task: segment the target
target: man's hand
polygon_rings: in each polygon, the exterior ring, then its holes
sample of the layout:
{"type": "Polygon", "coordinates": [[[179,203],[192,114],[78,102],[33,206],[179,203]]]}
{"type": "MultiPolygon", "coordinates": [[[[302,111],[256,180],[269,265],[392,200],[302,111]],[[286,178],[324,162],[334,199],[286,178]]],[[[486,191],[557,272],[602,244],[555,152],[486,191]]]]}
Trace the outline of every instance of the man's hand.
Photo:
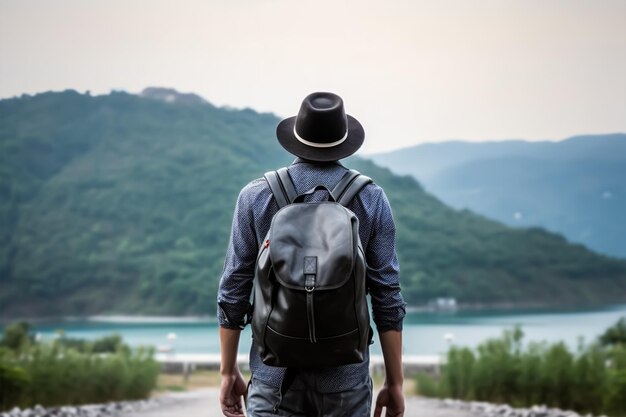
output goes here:
{"type": "Polygon", "coordinates": [[[244,416],[243,412],[242,395],[245,395],[247,387],[237,365],[237,358],[238,344],[240,336],[240,330],[220,327],[219,331],[221,346],[221,366],[220,371],[222,378],[220,392],[220,403],[223,415],[229,417],[244,416]]]}
{"type": "Polygon", "coordinates": [[[242,396],[244,396],[246,392],[247,386],[239,370],[235,370],[232,374],[222,374],[220,393],[220,402],[223,415],[227,417],[235,417],[244,415],[243,410],[242,396]]]}
{"type": "Polygon", "coordinates": [[[385,417],[403,417],[405,408],[403,390],[401,385],[389,385],[385,384],[377,395],[374,417],[381,417],[383,408],[386,408],[385,417]]]}

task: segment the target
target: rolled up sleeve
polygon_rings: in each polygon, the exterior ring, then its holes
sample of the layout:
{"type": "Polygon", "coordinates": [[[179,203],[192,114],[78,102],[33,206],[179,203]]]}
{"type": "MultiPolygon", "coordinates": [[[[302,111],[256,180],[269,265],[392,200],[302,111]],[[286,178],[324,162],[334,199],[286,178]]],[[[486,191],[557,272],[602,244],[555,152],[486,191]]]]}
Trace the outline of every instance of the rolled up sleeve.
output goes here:
{"type": "Polygon", "coordinates": [[[375,208],[375,214],[370,237],[366,251],[366,258],[368,266],[367,277],[372,306],[373,319],[379,333],[391,330],[402,330],[403,320],[406,314],[406,305],[400,292],[399,271],[399,265],[396,252],[396,231],[391,209],[386,194],[381,190],[375,208]]]}
{"type": "Polygon", "coordinates": [[[226,328],[241,329],[246,325],[246,316],[249,312],[250,306],[250,298],[253,282],[256,257],[258,252],[256,236],[254,226],[254,218],[251,203],[244,188],[239,195],[235,209],[232,224],[231,235],[226,254],[223,273],[220,280],[217,297],[218,309],[217,313],[219,325],[226,328]]]}

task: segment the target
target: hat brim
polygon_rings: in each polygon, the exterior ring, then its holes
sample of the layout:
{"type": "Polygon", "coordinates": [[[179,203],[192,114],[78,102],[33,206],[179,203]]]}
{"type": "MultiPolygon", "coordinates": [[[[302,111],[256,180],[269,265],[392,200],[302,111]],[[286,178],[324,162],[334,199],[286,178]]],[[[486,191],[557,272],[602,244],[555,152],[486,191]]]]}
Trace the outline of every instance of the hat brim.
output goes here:
{"type": "Polygon", "coordinates": [[[331,147],[326,147],[320,148],[307,145],[301,142],[295,137],[294,132],[295,116],[282,120],[278,125],[276,131],[277,138],[282,147],[290,153],[299,157],[309,160],[322,162],[335,161],[349,156],[355,153],[363,144],[365,134],[362,125],[352,116],[346,115],[348,123],[348,135],[345,141],[338,145],[331,147]]]}

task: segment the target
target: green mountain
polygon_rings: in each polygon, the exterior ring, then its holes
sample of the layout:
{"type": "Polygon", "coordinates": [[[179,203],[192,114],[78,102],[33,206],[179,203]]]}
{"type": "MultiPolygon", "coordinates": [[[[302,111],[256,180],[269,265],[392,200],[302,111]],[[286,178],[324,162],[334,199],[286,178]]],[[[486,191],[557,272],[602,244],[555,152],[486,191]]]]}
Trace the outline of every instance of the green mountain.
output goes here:
{"type": "MultiPolygon", "coordinates": [[[[288,164],[293,158],[276,143],[274,130],[278,120],[274,115],[245,110],[220,109],[193,95],[181,95],[169,90],[151,89],[141,96],[118,92],[96,98],[71,91],[0,100],[0,316],[113,313],[176,314],[211,314],[215,312],[215,293],[222,266],[235,201],[240,187],[269,169],[288,164]]],[[[404,296],[412,306],[438,296],[454,296],[462,303],[498,303],[551,304],[620,302],[626,300],[626,263],[590,252],[582,246],[569,244],[560,236],[537,229],[512,229],[465,210],[452,210],[427,193],[410,177],[401,177],[364,159],[352,158],[345,163],[365,173],[386,189],[396,217],[404,296]]]]}
{"type": "Polygon", "coordinates": [[[371,156],[376,163],[391,168],[395,173],[412,175],[421,181],[427,189],[445,202],[457,208],[466,208],[510,225],[520,227],[539,226],[565,235],[568,239],[609,255],[626,258],[626,224],[623,220],[626,207],[626,134],[575,136],[559,142],[535,142],[513,141],[474,143],[454,141],[421,145],[393,152],[371,156]]]}

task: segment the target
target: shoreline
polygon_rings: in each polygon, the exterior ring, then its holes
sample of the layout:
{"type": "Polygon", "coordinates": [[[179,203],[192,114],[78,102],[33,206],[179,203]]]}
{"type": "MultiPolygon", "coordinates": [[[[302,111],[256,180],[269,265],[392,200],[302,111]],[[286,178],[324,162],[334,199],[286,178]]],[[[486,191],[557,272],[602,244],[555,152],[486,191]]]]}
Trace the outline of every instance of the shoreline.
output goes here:
{"type": "Polygon", "coordinates": [[[457,312],[496,313],[526,313],[530,314],[541,313],[556,313],[579,312],[608,311],[621,308],[626,306],[626,300],[621,302],[615,302],[604,304],[557,304],[553,305],[542,303],[474,303],[459,303],[456,308],[449,309],[433,307],[429,305],[413,306],[407,306],[406,313],[423,313],[444,314],[448,313],[453,314],[457,312]]]}
{"type": "MultiPolygon", "coordinates": [[[[626,305],[626,301],[621,303],[595,304],[578,305],[572,304],[550,305],[542,303],[460,303],[454,308],[449,309],[437,308],[430,305],[406,306],[407,314],[421,313],[434,314],[453,314],[466,312],[485,313],[524,313],[531,314],[554,313],[608,311],[620,308],[626,305]]],[[[214,324],[218,322],[216,316],[206,315],[161,315],[129,314],[114,313],[79,316],[75,315],[27,316],[0,316],[0,326],[19,321],[25,321],[31,323],[62,322],[124,323],[135,324],[160,324],[201,323],[214,324]]]]}
{"type": "MultiPolygon", "coordinates": [[[[619,303],[574,305],[570,304],[553,305],[541,303],[460,303],[454,308],[437,308],[427,304],[406,307],[407,314],[448,314],[453,315],[457,313],[499,313],[503,314],[520,313],[528,314],[589,312],[598,311],[610,311],[626,307],[626,301],[619,303]]],[[[218,324],[217,317],[208,315],[167,315],[127,314],[116,313],[108,314],[104,313],[82,316],[75,315],[29,316],[0,316],[0,327],[16,322],[23,321],[34,324],[65,322],[69,323],[80,322],[122,324],[218,324]]]]}
{"type": "Polygon", "coordinates": [[[36,324],[50,322],[82,322],[105,323],[153,324],[162,324],[201,323],[214,324],[218,322],[216,316],[183,316],[161,315],[146,315],[140,314],[136,315],[124,314],[100,314],[96,315],[76,316],[61,315],[22,317],[0,317],[0,325],[3,325],[18,321],[24,321],[36,324]]]}

